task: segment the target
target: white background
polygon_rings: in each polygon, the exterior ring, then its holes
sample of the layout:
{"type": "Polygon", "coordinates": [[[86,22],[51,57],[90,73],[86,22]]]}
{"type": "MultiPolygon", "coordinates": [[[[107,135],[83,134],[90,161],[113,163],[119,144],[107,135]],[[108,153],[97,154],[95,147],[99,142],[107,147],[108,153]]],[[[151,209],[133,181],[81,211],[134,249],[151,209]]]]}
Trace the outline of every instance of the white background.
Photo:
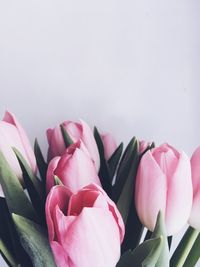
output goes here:
{"type": "Polygon", "coordinates": [[[196,146],[200,145],[200,93],[199,89],[200,79],[200,55],[199,51],[200,39],[200,2],[196,0],[170,0],[166,1],[158,0],[126,0],[122,1],[116,0],[52,1],[48,0],[16,1],[6,1],[0,0],[0,112],[2,116],[6,108],[15,113],[27,131],[32,141],[37,136],[43,148],[46,149],[45,129],[54,125],[65,119],[74,119],[83,118],[92,125],[96,124],[101,130],[113,132],[118,141],[123,140],[128,141],[134,134],[142,139],[155,140],[157,144],[167,141],[178,148],[184,150],[190,155],[196,146]]]}

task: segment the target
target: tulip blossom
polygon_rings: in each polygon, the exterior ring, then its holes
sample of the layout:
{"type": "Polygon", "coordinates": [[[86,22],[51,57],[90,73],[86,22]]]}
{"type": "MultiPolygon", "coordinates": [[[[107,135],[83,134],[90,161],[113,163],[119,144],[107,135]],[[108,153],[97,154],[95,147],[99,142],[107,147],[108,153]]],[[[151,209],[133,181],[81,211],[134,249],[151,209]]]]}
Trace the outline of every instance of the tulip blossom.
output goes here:
{"type": "Polygon", "coordinates": [[[96,171],[95,165],[83,143],[80,141],[71,145],[65,152],[61,157],[56,157],[51,160],[48,167],[47,173],[46,188],[48,194],[52,186],[54,186],[54,175],[58,176],[62,183],[67,187],[74,193],[75,193],[80,189],[85,186],[91,183],[95,183],[100,185],[100,181],[96,171]]]}
{"type": "Polygon", "coordinates": [[[94,184],[90,184],[73,195],[67,187],[60,185],[53,187],[48,195],[46,203],[46,217],[50,244],[54,255],[55,261],[58,267],[87,267],[91,266],[102,267],[115,267],[120,257],[120,243],[122,242],[124,235],[124,225],[120,214],[115,205],[101,188],[94,184]]]}
{"type": "Polygon", "coordinates": [[[199,230],[200,232],[200,147],[198,147],[193,154],[191,160],[192,179],[193,185],[193,204],[190,217],[189,220],[189,224],[194,228],[199,230]]]}
{"type": "Polygon", "coordinates": [[[14,153],[12,148],[14,147],[18,149],[21,153],[31,168],[33,172],[36,172],[36,162],[34,154],[27,136],[24,130],[13,114],[6,112],[2,121],[0,121],[0,150],[1,150],[12,169],[18,177],[20,180],[22,177],[22,172],[17,159],[14,153]]]}
{"type": "MultiPolygon", "coordinates": [[[[98,172],[100,165],[100,160],[97,146],[94,138],[93,133],[89,126],[82,120],[81,119],[80,123],[76,123],[71,121],[66,121],[62,123],[63,126],[72,140],[73,142],[77,142],[79,140],[84,144],[91,156],[95,164],[96,169],[98,172]]],[[[61,126],[58,126],[53,129],[48,129],[47,132],[47,136],[49,145],[48,154],[48,159],[50,160],[55,157],[58,156],[62,156],[65,151],[66,147],[64,141],[60,127],[61,126]]]]}
{"type": "Polygon", "coordinates": [[[186,223],[189,217],[192,205],[192,186],[191,173],[190,160],[184,152],[179,152],[174,148],[166,144],[161,145],[161,146],[148,151],[144,154],[140,162],[136,179],[135,199],[137,212],[141,221],[148,229],[152,231],[155,225],[157,215],[160,210],[162,211],[165,217],[165,221],[168,235],[172,235],[178,232],[186,223]]]}
{"type": "Polygon", "coordinates": [[[103,143],[104,149],[104,155],[106,160],[110,160],[108,159],[110,158],[117,148],[117,144],[114,138],[111,134],[107,133],[106,134],[102,134],[101,137],[103,143]]]}

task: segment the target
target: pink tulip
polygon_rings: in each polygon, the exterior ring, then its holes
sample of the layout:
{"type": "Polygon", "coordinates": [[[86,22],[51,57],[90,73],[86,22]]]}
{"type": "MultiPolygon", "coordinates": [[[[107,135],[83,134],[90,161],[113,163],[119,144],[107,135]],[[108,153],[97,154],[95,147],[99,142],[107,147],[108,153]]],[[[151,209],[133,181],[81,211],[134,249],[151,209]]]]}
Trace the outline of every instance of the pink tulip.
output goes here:
{"type": "Polygon", "coordinates": [[[191,173],[190,160],[184,152],[179,152],[175,149],[167,144],[164,144],[159,147],[153,149],[145,153],[140,162],[136,180],[135,202],[138,215],[141,221],[148,229],[152,231],[155,225],[157,215],[160,209],[165,216],[166,227],[168,235],[172,235],[179,231],[185,224],[189,217],[192,205],[192,188],[191,173]]]}
{"type": "Polygon", "coordinates": [[[14,147],[18,149],[22,154],[25,159],[28,163],[33,171],[34,172],[36,172],[36,162],[34,154],[27,136],[24,130],[13,114],[6,112],[2,121],[0,121],[0,149],[4,155],[12,169],[18,177],[20,180],[22,177],[22,172],[17,159],[12,149],[12,147],[14,147]]]}
{"type": "MultiPolygon", "coordinates": [[[[77,142],[79,139],[83,143],[89,152],[91,156],[94,161],[96,168],[97,171],[99,171],[100,164],[100,160],[98,150],[92,131],[88,125],[83,121],[81,119],[80,123],[76,123],[71,121],[66,121],[62,124],[67,132],[71,138],[73,142],[77,142]]],[[[47,132],[47,136],[49,145],[48,154],[48,159],[50,160],[55,157],[63,155],[66,149],[61,131],[60,126],[58,126],[53,129],[48,129],[47,132]]]]}
{"type": "Polygon", "coordinates": [[[106,134],[102,134],[101,137],[103,143],[104,149],[104,153],[106,161],[107,160],[109,160],[109,158],[110,158],[117,148],[117,144],[114,138],[111,134],[107,133],[106,134]]]}
{"type": "Polygon", "coordinates": [[[193,187],[193,204],[190,217],[189,220],[189,224],[194,228],[199,230],[200,232],[200,147],[198,147],[193,154],[191,160],[192,177],[193,187]]]}
{"type": "Polygon", "coordinates": [[[90,184],[74,195],[65,187],[60,185],[52,188],[47,198],[46,205],[46,217],[50,244],[54,255],[55,261],[58,267],[87,267],[91,266],[102,267],[115,267],[120,257],[120,243],[122,242],[124,235],[124,225],[120,214],[115,205],[101,188],[94,184],[90,184]]]}
{"type": "Polygon", "coordinates": [[[91,158],[87,150],[82,142],[78,140],[78,142],[71,145],[65,152],[61,157],[56,157],[51,160],[49,164],[47,172],[47,176],[46,187],[47,193],[49,192],[52,186],[54,186],[54,175],[58,176],[62,183],[67,187],[74,193],[75,193],[83,187],[91,183],[95,183],[100,185],[100,181],[98,176],[96,170],[94,163],[91,158]]]}

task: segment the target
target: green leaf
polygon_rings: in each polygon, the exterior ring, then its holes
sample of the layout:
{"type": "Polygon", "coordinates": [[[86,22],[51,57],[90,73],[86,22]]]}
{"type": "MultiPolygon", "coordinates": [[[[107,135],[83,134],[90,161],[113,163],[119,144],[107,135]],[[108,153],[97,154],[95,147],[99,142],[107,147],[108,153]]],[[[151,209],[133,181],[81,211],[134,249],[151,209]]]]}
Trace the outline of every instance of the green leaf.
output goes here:
{"type": "Polygon", "coordinates": [[[168,267],[169,265],[169,250],[167,237],[166,233],[165,224],[162,212],[161,211],[158,213],[156,225],[154,230],[152,234],[152,238],[154,238],[158,237],[162,235],[163,237],[162,249],[160,255],[160,256],[155,266],[158,267],[168,267]]]}
{"type": "Polygon", "coordinates": [[[62,124],[60,126],[64,141],[66,148],[68,148],[72,143],[73,145],[73,142],[71,138],[62,124]]]}
{"type": "Polygon", "coordinates": [[[34,148],[34,152],[36,159],[37,164],[41,178],[44,184],[45,186],[46,184],[46,178],[47,168],[48,166],[46,162],[45,161],[43,156],[39,145],[37,139],[35,139],[34,148]]]}
{"type": "MultiPolygon", "coordinates": [[[[113,198],[116,203],[119,210],[125,223],[126,224],[130,209],[132,201],[134,197],[134,189],[135,179],[138,167],[139,162],[138,147],[138,142],[135,138],[133,144],[133,149],[131,149],[132,153],[130,154],[131,158],[128,175],[126,172],[126,165],[124,166],[125,170],[123,173],[121,170],[121,177],[117,180],[113,190],[113,198]]],[[[129,162],[130,158],[129,157],[127,163],[129,166],[129,162]]]]}
{"type": "Polygon", "coordinates": [[[55,175],[54,176],[54,184],[57,185],[63,185],[63,184],[59,177],[55,175]]]}
{"type": "Polygon", "coordinates": [[[198,237],[199,233],[199,231],[189,226],[187,230],[181,240],[179,244],[174,252],[170,261],[170,266],[173,267],[182,267],[184,264],[193,247],[194,244],[198,237]]]}
{"type": "Polygon", "coordinates": [[[199,233],[197,238],[191,250],[190,251],[190,252],[183,266],[184,267],[192,267],[196,266],[197,263],[200,258],[200,233],[199,233]]]}
{"type": "Polygon", "coordinates": [[[41,182],[37,176],[35,175],[30,167],[20,152],[20,151],[15,148],[13,148],[13,150],[17,158],[21,168],[22,169],[23,177],[24,178],[31,180],[32,183],[39,196],[42,196],[42,187],[41,182]]]}
{"type": "Polygon", "coordinates": [[[12,214],[13,219],[20,237],[20,240],[22,245],[27,253],[30,257],[32,261],[34,267],[56,267],[49,243],[47,233],[42,227],[35,223],[21,216],[14,214],[12,214]]]}
{"type": "Polygon", "coordinates": [[[122,245],[121,250],[122,248],[122,252],[124,252],[130,249],[133,250],[139,244],[144,228],[138,217],[135,206],[134,197],[133,197],[127,220],[125,227],[125,236],[122,245]],[[133,230],[134,228],[134,232],[133,230]]]}
{"type": "Polygon", "coordinates": [[[120,259],[116,267],[152,267],[156,266],[157,261],[160,255],[162,249],[162,245],[163,239],[161,235],[160,237],[151,239],[144,242],[135,249],[132,251],[130,250],[124,253],[120,259]]]}
{"type": "Polygon", "coordinates": [[[100,157],[100,168],[99,175],[101,183],[103,188],[107,193],[110,197],[112,192],[111,178],[109,172],[108,166],[105,157],[104,152],[104,148],[102,140],[100,135],[96,127],[94,127],[94,135],[97,145],[100,157]]]}
{"type": "MultiPolygon", "coordinates": [[[[27,266],[31,267],[31,263],[29,258],[28,256],[22,247],[13,221],[7,205],[6,202],[5,198],[0,198],[0,215],[1,213],[0,220],[0,237],[2,241],[2,245],[6,247],[2,249],[6,249],[7,253],[9,253],[15,261],[19,263],[23,266],[27,267],[27,266]]],[[[4,258],[7,257],[6,254],[4,258]]]]}
{"type": "Polygon", "coordinates": [[[0,252],[2,256],[6,262],[10,267],[18,267],[18,265],[15,259],[11,253],[6,246],[2,239],[0,239],[0,252]]]}
{"type": "Polygon", "coordinates": [[[6,200],[10,213],[15,213],[25,217],[33,220],[36,221],[37,216],[28,198],[23,190],[23,189],[17,177],[13,172],[10,167],[2,152],[0,150],[0,183],[2,187],[6,200]]]}
{"type": "Polygon", "coordinates": [[[45,205],[44,196],[42,193],[42,184],[41,182],[33,172],[20,152],[16,149],[14,149],[14,151],[16,155],[19,162],[20,166],[22,170],[24,182],[28,192],[33,206],[35,210],[38,215],[39,220],[41,224],[45,224],[45,205]]]}
{"type": "MultiPolygon", "coordinates": [[[[132,138],[125,151],[120,162],[119,167],[117,172],[116,181],[114,185],[113,190],[112,198],[115,202],[116,204],[119,199],[123,188],[127,180],[131,169],[134,164],[135,166],[135,161],[138,161],[139,158],[138,145],[139,147],[137,139],[135,137],[133,138],[132,138]]],[[[136,166],[133,167],[136,168],[136,166]]]]}
{"type": "Polygon", "coordinates": [[[119,161],[123,151],[123,144],[122,142],[114,152],[108,161],[108,166],[111,179],[113,180],[113,178],[115,174],[119,161]]]}

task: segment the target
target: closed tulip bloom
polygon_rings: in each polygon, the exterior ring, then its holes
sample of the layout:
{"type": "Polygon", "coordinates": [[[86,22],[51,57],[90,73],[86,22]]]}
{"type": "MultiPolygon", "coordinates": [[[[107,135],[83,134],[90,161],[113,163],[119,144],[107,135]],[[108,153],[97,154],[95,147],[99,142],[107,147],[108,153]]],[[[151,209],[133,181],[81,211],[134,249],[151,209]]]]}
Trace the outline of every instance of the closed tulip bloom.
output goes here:
{"type": "Polygon", "coordinates": [[[2,121],[0,121],[0,149],[4,155],[12,169],[21,181],[22,177],[22,172],[17,159],[13,151],[12,147],[14,147],[18,149],[21,153],[31,168],[33,172],[36,172],[36,162],[34,154],[31,146],[27,136],[24,130],[13,114],[6,112],[2,121]]]}
{"type": "Polygon", "coordinates": [[[117,144],[114,138],[111,134],[107,133],[106,134],[102,134],[101,137],[103,143],[104,149],[104,153],[106,161],[107,160],[109,160],[109,158],[110,158],[117,148],[117,144]]]}
{"type": "Polygon", "coordinates": [[[194,228],[199,230],[200,232],[200,147],[198,147],[193,154],[191,160],[192,179],[193,185],[193,204],[190,217],[189,220],[189,224],[194,228]]]}
{"type": "MultiPolygon", "coordinates": [[[[71,138],[73,142],[77,142],[79,140],[84,144],[91,156],[95,164],[96,169],[98,172],[100,165],[100,160],[98,150],[95,139],[94,138],[93,133],[89,126],[82,120],[78,123],[70,121],[66,121],[62,123],[62,124],[67,132],[71,138]]],[[[53,129],[48,129],[47,132],[47,136],[49,145],[48,154],[48,160],[50,160],[55,157],[58,156],[62,156],[65,151],[66,147],[63,138],[60,126],[58,126],[53,129]]]]}
{"type": "Polygon", "coordinates": [[[148,229],[152,231],[155,225],[157,215],[160,210],[163,212],[164,216],[168,235],[172,235],[178,232],[186,223],[189,217],[192,205],[192,186],[191,173],[190,160],[184,152],[179,152],[174,148],[167,144],[166,143],[145,153],[140,162],[136,179],[135,199],[138,215],[141,221],[148,229]]]}
{"type": "Polygon", "coordinates": [[[120,243],[122,242],[124,235],[124,225],[120,214],[115,205],[101,188],[96,185],[91,184],[79,191],[74,195],[65,187],[60,185],[52,188],[47,198],[46,205],[46,217],[50,244],[54,255],[55,261],[58,267],[87,267],[91,266],[102,267],[115,267],[120,257],[120,243]]]}
{"type": "Polygon", "coordinates": [[[91,183],[95,183],[100,185],[100,181],[96,171],[95,165],[83,143],[80,141],[71,145],[65,152],[61,157],[56,157],[51,160],[48,167],[47,173],[46,188],[48,194],[52,186],[54,186],[54,175],[58,176],[62,183],[67,187],[74,193],[75,193],[80,189],[85,186],[91,183]]]}

